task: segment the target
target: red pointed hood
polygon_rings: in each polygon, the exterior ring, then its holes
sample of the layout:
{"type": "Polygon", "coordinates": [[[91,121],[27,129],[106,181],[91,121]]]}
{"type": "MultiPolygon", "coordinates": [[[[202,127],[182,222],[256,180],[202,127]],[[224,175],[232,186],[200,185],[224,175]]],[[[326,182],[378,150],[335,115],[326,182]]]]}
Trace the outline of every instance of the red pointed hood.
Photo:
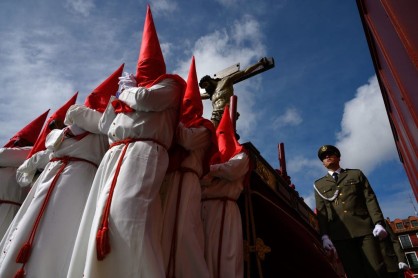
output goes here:
{"type": "Polygon", "coordinates": [[[38,152],[46,149],[45,145],[45,141],[47,136],[50,132],[51,131],[48,126],[54,120],[58,119],[64,122],[65,116],[67,111],[71,105],[75,104],[77,98],[78,92],[70,99],[60,108],[52,115],[50,116],[45,125],[43,129],[27,158],[29,158],[34,154],[38,152]]]}
{"type": "Polygon", "coordinates": [[[103,113],[108,103],[111,96],[116,94],[118,87],[119,78],[122,74],[124,66],[123,64],[114,72],[95,89],[88,95],[85,101],[85,106],[103,113]]]}
{"type": "Polygon", "coordinates": [[[226,105],[224,111],[222,118],[216,131],[216,135],[218,140],[218,144],[219,152],[212,159],[211,164],[227,162],[232,157],[241,152],[242,152],[243,148],[239,142],[236,139],[235,133],[230,116],[229,105],[226,105]]]}
{"type": "Polygon", "coordinates": [[[215,128],[212,122],[202,117],[203,113],[203,106],[199,90],[198,82],[195,63],[195,58],[193,55],[189,71],[185,93],[183,97],[182,103],[180,111],[180,120],[187,128],[203,126],[210,131],[211,135],[211,145],[208,149],[203,159],[203,171],[205,175],[209,170],[209,165],[210,159],[217,151],[217,140],[215,128]]]}
{"type": "Polygon", "coordinates": [[[180,121],[187,127],[192,127],[199,126],[202,118],[203,112],[203,106],[199,90],[194,56],[193,56],[189,71],[185,93],[183,97],[181,109],[180,114],[180,121]]]}
{"type": "Polygon", "coordinates": [[[22,129],[14,135],[4,147],[8,147],[9,148],[14,146],[15,141],[20,140],[18,139],[23,139],[32,145],[34,145],[41,131],[43,125],[50,110],[48,108],[48,110],[39,116],[28,124],[22,129]]]}
{"type": "Polygon", "coordinates": [[[160,76],[166,74],[166,68],[164,59],[156,31],[150,7],[148,4],[147,11],[144,26],[141,45],[140,52],[137,65],[136,78],[139,87],[150,87],[155,80],[160,76]]]}

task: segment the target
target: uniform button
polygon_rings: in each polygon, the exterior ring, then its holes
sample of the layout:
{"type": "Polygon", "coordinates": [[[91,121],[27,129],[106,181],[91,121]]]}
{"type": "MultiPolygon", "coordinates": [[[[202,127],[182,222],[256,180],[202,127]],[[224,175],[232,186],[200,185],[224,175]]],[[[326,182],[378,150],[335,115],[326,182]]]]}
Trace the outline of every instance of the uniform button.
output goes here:
{"type": "Polygon", "coordinates": [[[340,193],[339,196],[342,196],[343,194],[344,193],[340,193]]]}
{"type": "Polygon", "coordinates": [[[342,204],[345,204],[345,202],[342,202],[342,204]]]}
{"type": "Polygon", "coordinates": [[[344,213],[347,213],[347,210],[344,210],[344,213]]]}
{"type": "Polygon", "coordinates": [[[115,125],[115,123],[111,123],[114,125],[115,125]]]}

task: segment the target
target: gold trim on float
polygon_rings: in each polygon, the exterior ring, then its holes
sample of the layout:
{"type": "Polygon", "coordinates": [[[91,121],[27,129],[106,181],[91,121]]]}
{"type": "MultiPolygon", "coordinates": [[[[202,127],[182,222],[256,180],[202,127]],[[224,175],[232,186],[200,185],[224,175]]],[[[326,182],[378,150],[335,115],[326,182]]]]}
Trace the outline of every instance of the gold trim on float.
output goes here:
{"type": "Polygon", "coordinates": [[[256,172],[268,186],[275,190],[277,190],[276,187],[277,182],[275,177],[270,171],[259,159],[255,158],[256,166],[255,168],[256,172]]]}
{"type": "Polygon", "coordinates": [[[245,261],[249,261],[249,257],[250,257],[249,253],[252,252],[252,253],[256,253],[258,258],[263,261],[265,258],[266,254],[271,252],[271,248],[269,246],[265,245],[264,241],[260,238],[257,238],[256,241],[255,246],[250,246],[246,240],[244,240],[244,255],[245,261]]]}

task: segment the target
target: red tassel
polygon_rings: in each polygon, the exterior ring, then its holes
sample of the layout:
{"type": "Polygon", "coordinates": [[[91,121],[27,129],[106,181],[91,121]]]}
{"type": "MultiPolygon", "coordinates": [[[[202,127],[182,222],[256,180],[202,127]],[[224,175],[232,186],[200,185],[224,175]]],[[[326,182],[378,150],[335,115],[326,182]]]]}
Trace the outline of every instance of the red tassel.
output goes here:
{"type": "Polygon", "coordinates": [[[26,263],[29,259],[31,252],[31,244],[27,242],[22,246],[16,259],[16,263],[26,263]]]}
{"type": "Polygon", "coordinates": [[[98,230],[96,237],[96,243],[97,259],[100,261],[104,259],[109,252],[110,254],[110,243],[108,231],[109,231],[107,227],[102,227],[102,228],[98,230]]]}
{"type": "Polygon", "coordinates": [[[25,272],[23,268],[22,268],[18,270],[14,276],[14,278],[24,278],[25,276],[25,272]]]}

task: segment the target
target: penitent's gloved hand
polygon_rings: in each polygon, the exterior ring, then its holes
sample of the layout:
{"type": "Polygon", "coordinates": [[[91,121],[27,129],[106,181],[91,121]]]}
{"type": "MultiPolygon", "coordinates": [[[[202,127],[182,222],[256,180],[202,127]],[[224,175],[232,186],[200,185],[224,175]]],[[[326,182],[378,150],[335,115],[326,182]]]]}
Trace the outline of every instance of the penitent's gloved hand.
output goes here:
{"type": "Polygon", "coordinates": [[[121,92],[126,89],[128,88],[135,87],[137,86],[137,82],[135,76],[126,72],[125,71],[121,77],[119,77],[119,89],[121,92]]]}

